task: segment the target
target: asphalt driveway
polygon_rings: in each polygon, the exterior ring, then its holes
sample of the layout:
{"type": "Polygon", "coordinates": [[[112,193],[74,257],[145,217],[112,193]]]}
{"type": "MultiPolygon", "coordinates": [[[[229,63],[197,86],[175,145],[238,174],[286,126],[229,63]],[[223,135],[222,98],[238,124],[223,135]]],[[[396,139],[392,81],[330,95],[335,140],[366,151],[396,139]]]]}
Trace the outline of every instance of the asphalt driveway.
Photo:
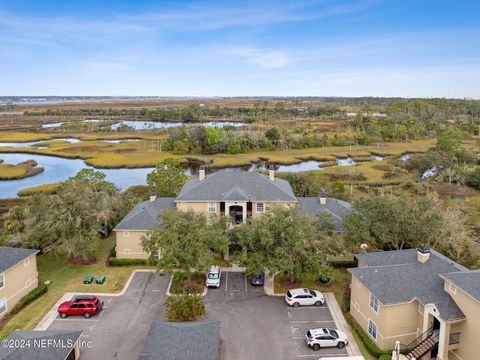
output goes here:
{"type": "Polygon", "coordinates": [[[99,296],[104,302],[104,310],[97,316],[87,319],[80,317],[69,317],[65,319],[57,317],[47,329],[52,330],[79,330],[83,332],[81,340],[91,341],[91,348],[81,348],[81,360],[98,360],[123,359],[127,360],[138,359],[150,327],[152,320],[163,319],[164,309],[163,302],[170,277],[150,272],[136,272],[127,289],[123,295],[114,297],[110,296],[99,296]]]}
{"type": "Polygon", "coordinates": [[[220,289],[209,289],[205,299],[209,319],[221,320],[221,360],[241,360],[245,359],[254,360],[274,359],[278,360],[307,359],[317,359],[323,357],[348,355],[347,349],[327,348],[314,351],[305,345],[304,336],[307,329],[322,327],[337,327],[327,304],[321,307],[307,307],[293,308],[285,304],[283,297],[272,297],[264,295],[263,287],[253,287],[246,278],[244,273],[238,272],[223,272],[222,281],[220,289]]]}

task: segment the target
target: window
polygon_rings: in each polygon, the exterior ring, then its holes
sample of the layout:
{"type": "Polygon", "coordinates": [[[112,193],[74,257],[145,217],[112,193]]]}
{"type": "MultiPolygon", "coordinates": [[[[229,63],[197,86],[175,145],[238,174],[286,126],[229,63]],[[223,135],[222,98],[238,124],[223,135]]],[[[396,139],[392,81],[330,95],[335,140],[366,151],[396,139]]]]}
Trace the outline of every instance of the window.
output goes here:
{"type": "Polygon", "coordinates": [[[454,294],[456,294],[456,286],[455,286],[451,283],[449,283],[449,291],[454,294]]]}
{"type": "Polygon", "coordinates": [[[214,202],[209,202],[208,205],[208,212],[211,213],[215,213],[216,211],[216,203],[214,202]]]}
{"type": "Polygon", "coordinates": [[[370,293],[370,298],[369,303],[370,307],[374,312],[378,314],[378,306],[379,308],[378,300],[374,295],[370,293]]]}
{"type": "Polygon", "coordinates": [[[158,260],[160,259],[160,250],[157,250],[157,251],[153,253],[153,259],[158,260]]]}
{"type": "Polygon", "coordinates": [[[0,314],[2,314],[7,311],[7,307],[6,300],[5,298],[1,299],[0,300],[0,314]]]}
{"type": "Polygon", "coordinates": [[[264,203],[258,203],[256,204],[257,212],[264,212],[265,210],[265,208],[264,203]]]}
{"type": "Polygon", "coordinates": [[[1,274],[0,277],[0,288],[3,288],[5,283],[4,278],[4,274],[1,274]]]}
{"type": "Polygon", "coordinates": [[[368,323],[368,332],[375,341],[377,338],[377,327],[375,323],[371,320],[369,318],[368,323]]]}
{"type": "Polygon", "coordinates": [[[32,282],[31,279],[28,279],[25,283],[25,287],[27,287],[27,288],[31,286],[32,282]]]}
{"type": "Polygon", "coordinates": [[[30,258],[26,259],[24,262],[24,266],[28,266],[30,263],[30,258]]]}
{"type": "Polygon", "coordinates": [[[129,235],[129,231],[124,231],[123,234],[124,237],[128,237],[129,235]]]}
{"type": "Polygon", "coordinates": [[[130,249],[124,249],[124,254],[130,254],[130,249]]]}
{"type": "Polygon", "coordinates": [[[419,314],[424,315],[424,305],[421,303],[419,303],[419,308],[418,310],[419,314]]]}

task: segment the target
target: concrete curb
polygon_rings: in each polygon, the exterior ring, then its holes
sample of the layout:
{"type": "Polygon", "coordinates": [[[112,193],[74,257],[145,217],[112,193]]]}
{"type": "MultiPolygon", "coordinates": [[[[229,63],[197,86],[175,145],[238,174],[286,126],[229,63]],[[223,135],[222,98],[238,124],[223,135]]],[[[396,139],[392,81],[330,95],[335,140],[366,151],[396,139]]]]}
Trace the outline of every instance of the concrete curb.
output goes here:
{"type": "Polygon", "coordinates": [[[324,293],[325,298],[328,306],[333,317],[336,325],[339,329],[346,333],[349,340],[349,344],[345,347],[349,355],[350,356],[363,356],[358,346],[347,322],[343,314],[333,293],[324,293]]]}
{"type": "Polygon", "coordinates": [[[138,270],[133,270],[129,278],[123,288],[121,292],[117,293],[94,293],[90,292],[86,293],[78,292],[68,292],[63,295],[55,304],[52,308],[43,318],[37,325],[34,330],[47,330],[48,328],[57,317],[57,309],[62,302],[72,299],[73,296],[78,295],[94,295],[99,297],[104,296],[116,297],[124,295],[130,284],[134,276],[138,272],[150,272],[154,273],[157,270],[145,269],[136,269],[138,270]]]}

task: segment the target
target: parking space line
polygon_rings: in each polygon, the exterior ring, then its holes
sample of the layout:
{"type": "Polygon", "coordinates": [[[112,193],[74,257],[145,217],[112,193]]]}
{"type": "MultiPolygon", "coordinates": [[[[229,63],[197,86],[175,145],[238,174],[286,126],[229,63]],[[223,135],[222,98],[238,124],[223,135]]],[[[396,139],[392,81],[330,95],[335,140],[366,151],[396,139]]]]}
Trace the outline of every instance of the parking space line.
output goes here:
{"type": "Polygon", "coordinates": [[[335,323],[334,320],[296,320],[298,321],[293,320],[295,321],[290,321],[290,323],[335,323]]]}
{"type": "Polygon", "coordinates": [[[290,306],[292,307],[287,306],[286,309],[292,310],[296,310],[313,309],[319,309],[317,310],[324,309],[329,309],[328,307],[322,306],[324,307],[310,306],[302,306],[296,307],[290,306]]]}
{"type": "Polygon", "coordinates": [[[57,321],[82,321],[80,322],[88,321],[97,322],[100,320],[96,319],[66,319],[58,318],[54,320],[57,321]]]}
{"type": "Polygon", "coordinates": [[[244,274],[245,284],[245,292],[248,292],[247,278],[246,274],[244,274]]]}
{"type": "Polygon", "coordinates": [[[300,357],[331,357],[335,357],[344,356],[341,354],[336,354],[330,353],[332,354],[298,354],[295,356],[300,357]]]}
{"type": "Polygon", "coordinates": [[[226,272],[226,276],[225,289],[227,293],[228,291],[228,278],[229,272],[226,272]]]}

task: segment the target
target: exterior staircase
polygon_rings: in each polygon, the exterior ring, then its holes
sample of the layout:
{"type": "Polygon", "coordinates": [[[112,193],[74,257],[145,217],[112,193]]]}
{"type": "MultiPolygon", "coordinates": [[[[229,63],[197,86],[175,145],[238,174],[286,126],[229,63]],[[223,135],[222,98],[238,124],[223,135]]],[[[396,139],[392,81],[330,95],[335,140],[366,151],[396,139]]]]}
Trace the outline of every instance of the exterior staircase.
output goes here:
{"type": "Polygon", "coordinates": [[[439,341],[439,336],[438,332],[433,332],[431,328],[418,337],[411,343],[407,347],[408,352],[405,357],[409,360],[414,360],[412,359],[418,360],[422,359],[425,355],[431,351],[436,347],[438,347],[439,341]]]}

